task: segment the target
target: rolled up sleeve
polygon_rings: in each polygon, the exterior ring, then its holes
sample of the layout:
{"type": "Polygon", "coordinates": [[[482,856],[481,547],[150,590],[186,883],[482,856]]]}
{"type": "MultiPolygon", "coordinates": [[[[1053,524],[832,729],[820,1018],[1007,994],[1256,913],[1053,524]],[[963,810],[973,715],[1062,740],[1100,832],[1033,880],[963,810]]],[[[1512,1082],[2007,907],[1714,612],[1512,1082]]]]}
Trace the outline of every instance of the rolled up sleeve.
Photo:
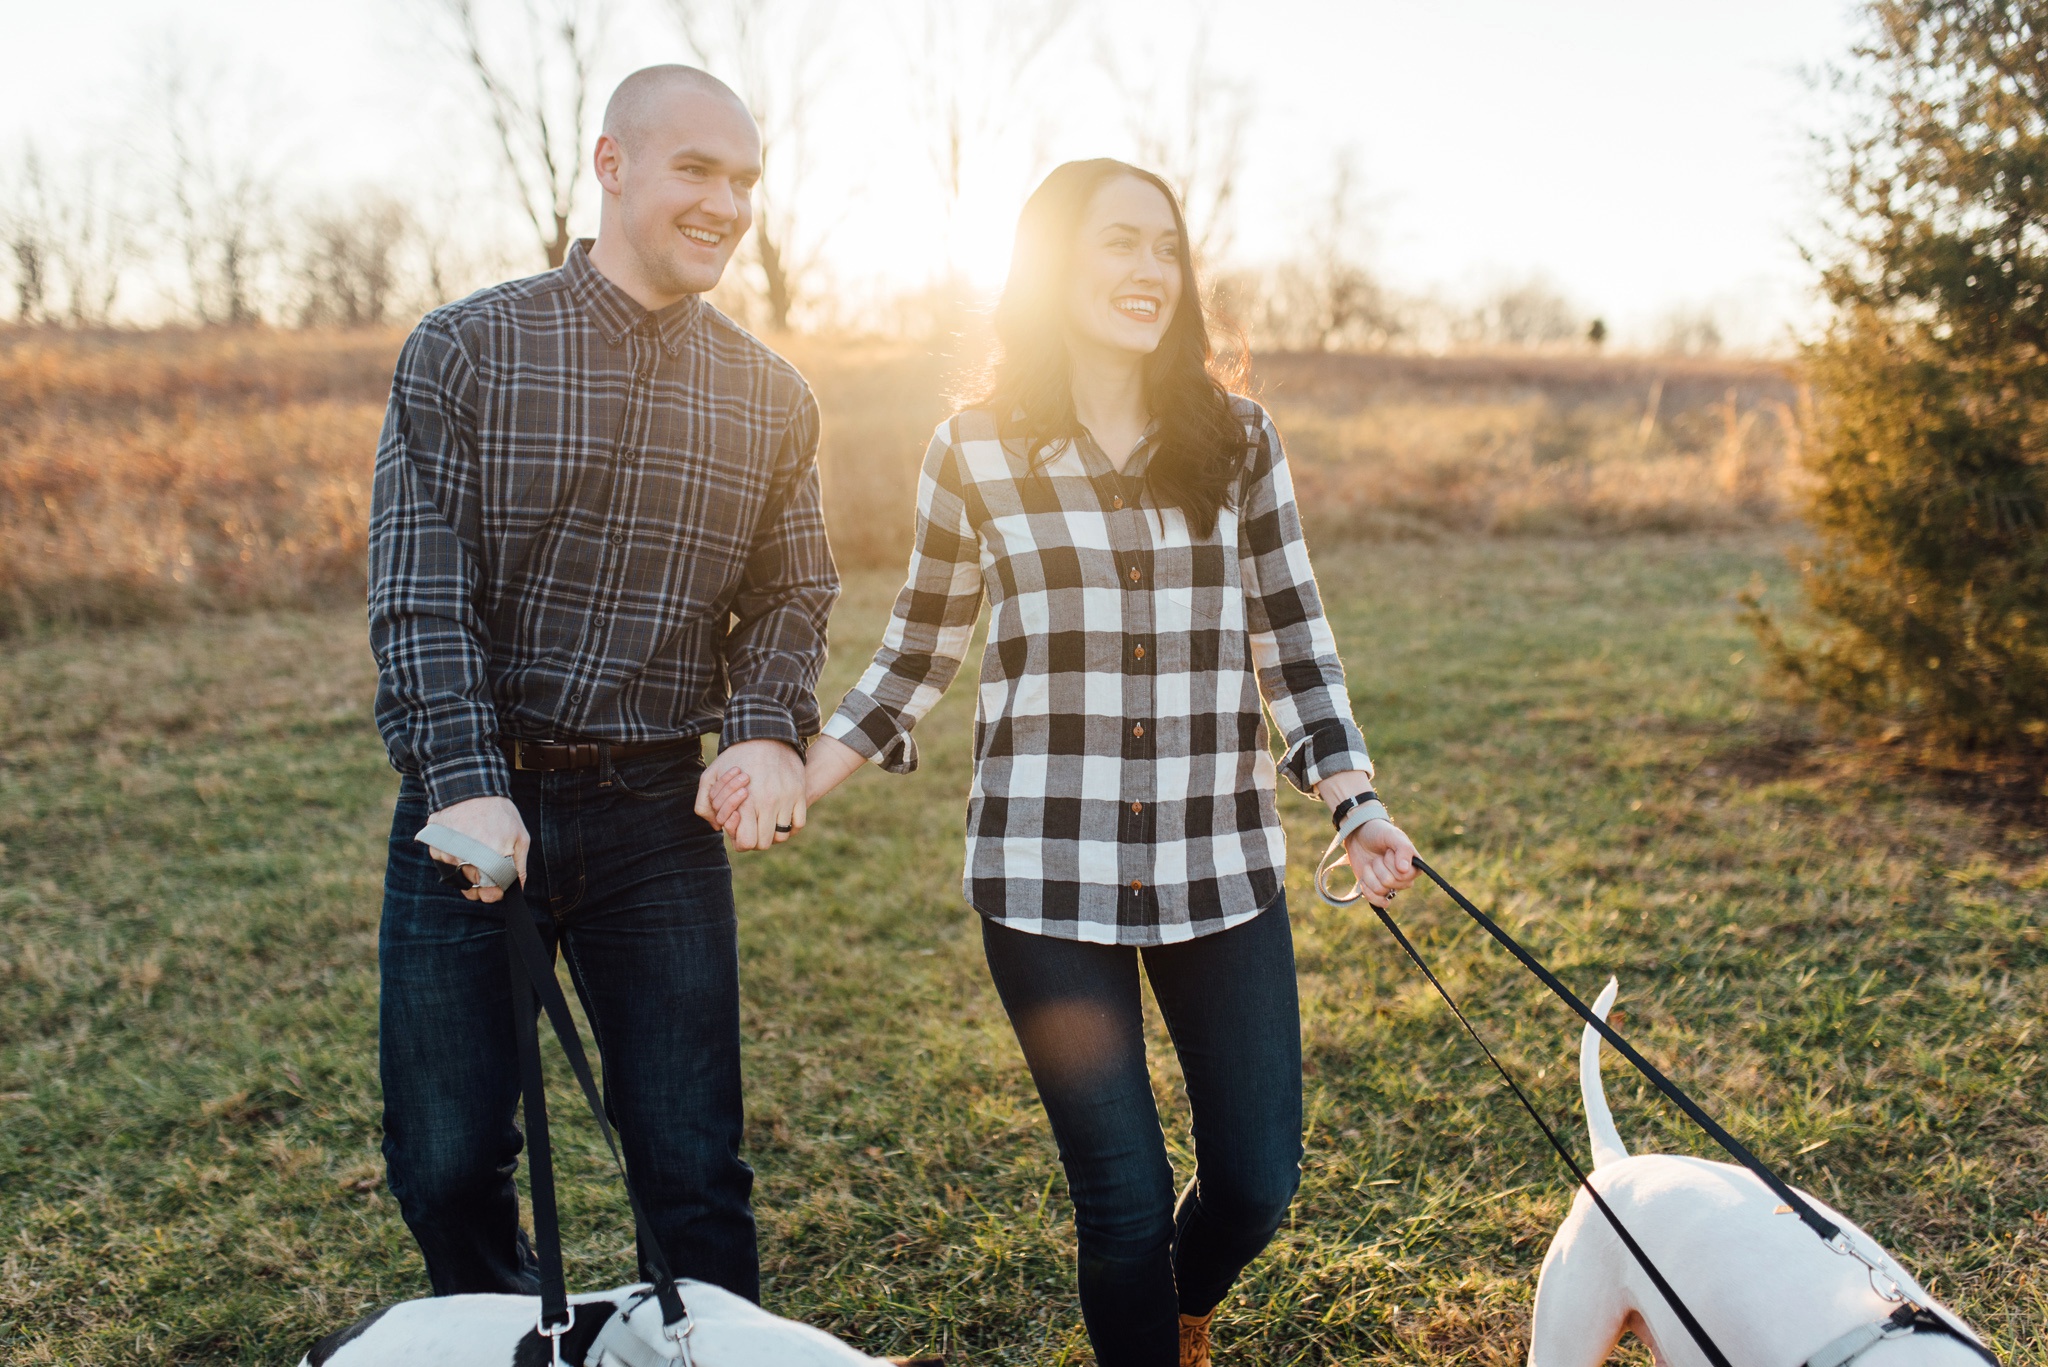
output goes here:
{"type": "Polygon", "coordinates": [[[1340,772],[1373,770],[1364,741],[1351,709],[1344,668],[1326,617],[1302,533],[1290,474],[1280,438],[1270,419],[1261,414],[1256,448],[1246,475],[1239,522],[1239,554],[1252,656],[1259,689],[1287,746],[1278,766],[1296,788],[1310,794],[1324,778],[1340,772]]]}

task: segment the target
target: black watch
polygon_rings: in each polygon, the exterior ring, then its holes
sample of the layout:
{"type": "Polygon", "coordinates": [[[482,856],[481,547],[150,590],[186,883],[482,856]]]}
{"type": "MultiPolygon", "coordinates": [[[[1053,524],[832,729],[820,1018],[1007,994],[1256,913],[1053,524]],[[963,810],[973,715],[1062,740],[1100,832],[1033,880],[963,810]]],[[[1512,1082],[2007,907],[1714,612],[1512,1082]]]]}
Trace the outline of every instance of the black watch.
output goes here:
{"type": "Polygon", "coordinates": [[[1341,801],[1332,811],[1331,815],[1333,827],[1341,829],[1345,817],[1354,809],[1367,803],[1381,800],[1374,789],[1368,788],[1341,801]]]}

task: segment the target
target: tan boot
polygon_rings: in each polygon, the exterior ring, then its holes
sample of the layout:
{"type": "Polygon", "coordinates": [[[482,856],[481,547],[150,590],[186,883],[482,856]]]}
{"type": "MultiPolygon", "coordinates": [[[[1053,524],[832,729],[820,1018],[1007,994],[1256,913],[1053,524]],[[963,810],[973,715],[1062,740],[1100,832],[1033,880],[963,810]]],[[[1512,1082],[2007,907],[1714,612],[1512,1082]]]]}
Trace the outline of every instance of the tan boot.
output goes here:
{"type": "Polygon", "coordinates": [[[1179,1316],[1179,1367],[1211,1367],[1210,1330],[1214,1312],[1197,1317],[1184,1314],[1179,1316]]]}

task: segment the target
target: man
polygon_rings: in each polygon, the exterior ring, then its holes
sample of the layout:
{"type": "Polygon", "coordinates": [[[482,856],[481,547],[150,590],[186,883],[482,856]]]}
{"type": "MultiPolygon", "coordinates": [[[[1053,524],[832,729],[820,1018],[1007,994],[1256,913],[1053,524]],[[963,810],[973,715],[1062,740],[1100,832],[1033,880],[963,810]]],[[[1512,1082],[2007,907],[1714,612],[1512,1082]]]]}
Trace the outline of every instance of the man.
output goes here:
{"type": "Polygon", "coordinates": [[[750,788],[733,843],[763,849],[803,825],[802,745],[819,724],[814,689],[838,581],[825,538],[815,466],[817,406],[798,372],[704,302],[749,226],[761,146],[752,118],[727,86],[692,68],[662,65],[633,74],[613,94],[593,159],[604,202],[596,241],[576,243],[561,269],[484,291],[426,316],[402,351],[377,461],[371,523],[370,634],[380,673],[376,716],[402,784],[392,831],[381,934],[381,1061],[388,1178],[439,1294],[537,1291],[516,1202],[518,1067],[498,890],[447,886],[414,835],[431,819],[513,856],[543,938],[562,949],[602,1050],[608,1096],[636,1187],[673,1271],[758,1299],[758,1262],[741,1141],[736,920],[723,835],[693,810],[705,771],[700,738],[720,733],[717,772],[739,766],[750,788]]]}

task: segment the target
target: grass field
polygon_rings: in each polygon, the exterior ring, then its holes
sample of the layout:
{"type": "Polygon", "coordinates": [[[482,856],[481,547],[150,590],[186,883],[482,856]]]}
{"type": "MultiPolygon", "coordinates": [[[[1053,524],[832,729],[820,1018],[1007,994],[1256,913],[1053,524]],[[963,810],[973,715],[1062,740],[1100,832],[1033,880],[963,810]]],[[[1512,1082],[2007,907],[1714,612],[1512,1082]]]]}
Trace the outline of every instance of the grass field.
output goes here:
{"type": "MultiPolygon", "coordinates": [[[[1780,534],[1584,539],[1515,538],[1325,551],[1319,564],[1389,796],[1426,852],[1585,992],[1620,974],[1623,1029],[1769,1159],[1859,1218],[2019,1364],[2048,1356],[2048,1118],[2039,1037],[2048,998],[2048,837],[2025,809],[1976,807],[1805,734],[1760,705],[1732,595],[1756,578],[1783,585],[1780,534]]],[[[382,834],[395,788],[368,718],[371,671],[355,611],[255,615],[13,643],[0,662],[0,1356],[10,1363],[290,1363],[315,1335],[424,1283],[378,1162],[374,943],[382,834]]],[[[1046,1127],[987,978],[956,879],[971,700],[963,687],[928,722],[926,770],[906,781],[867,773],[819,810],[801,844],[741,865],[750,1128],[771,1304],[881,1351],[944,1348],[958,1363],[1086,1362],[1071,1290],[1069,1212],[1046,1127]]],[[[1309,1158],[1297,1212],[1222,1314],[1221,1363],[1520,1363],[1535,1268],[1569,1195],[1527,1124],[1370,918],[1316,909],[1304,883],[1324,822],[1295,799],[1290,885],[1304,992],[1309,1158]]],[[[1415,893],[1400,913],[1513,1065],[1579,1137],[1572,1028],[1436,894],[1415,893]]],[[[564,1153],[574,1284],[611,1285],[628,1275],[628,1225],[591,1131],[569,1120],[564,1153]]],[[[861,664],[895,585],[886,572],[851,578],[826,688],[829,704],[861,664]]],[[[1610,1095],[1632,1146],[1704,1152],[1700,1140],[1610,1067],[1610,1095]]],[[[1182,1170],[1185,1115],[1163,1047],[1155,1078],[1182,1170]]]]}
{"type": "MultiPolygon", "coordinates": [[[[361,598],[372,462],[402,333],[235,330],[88,333],[0,327],[0,638],[74,625],[145,625],[188,610],[309,607],[361,598]]],[[[1329,355],[1260,357],[1251,384],[1287,434],[1312,534],[1423,539],[1448,534],[1591,533],[1755,527],[1786,512],[1789,470],[1806,426],[1800,394],[1783,364],[1743,359],[1517,354],[1463,356],[1329,355]]],[[[900,568],[908,541],[917,465],[952,390],[972,383],[953,360],[925,345],[868,337],[794,337],[779,342],[815,386],[824,416],[820,463],[834,548],[845,566],[900,568]]]]}

